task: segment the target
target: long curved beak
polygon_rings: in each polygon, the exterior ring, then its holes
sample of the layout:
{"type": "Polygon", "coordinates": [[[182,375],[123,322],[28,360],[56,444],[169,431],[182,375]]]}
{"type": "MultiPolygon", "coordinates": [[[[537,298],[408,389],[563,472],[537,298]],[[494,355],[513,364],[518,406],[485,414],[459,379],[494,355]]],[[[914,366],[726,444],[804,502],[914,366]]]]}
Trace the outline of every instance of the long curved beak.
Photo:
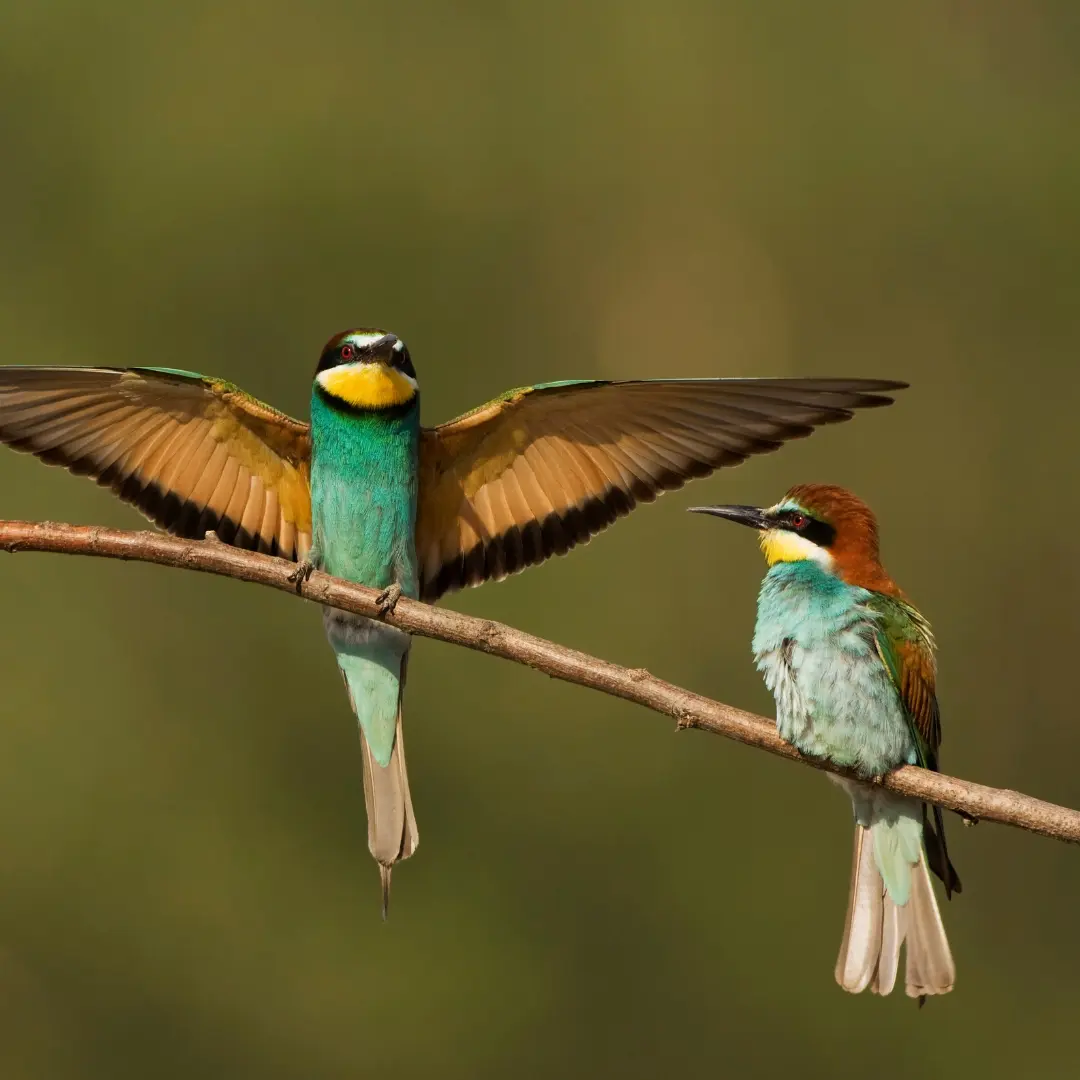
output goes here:
{"type": "Polygon", "coordinates": [[[729,505],[725,506],[705,506],[688,508],[689,512],[706,514],[721,517],[752,528],[764,531],[771,527],[770,520],[763,509],[750,506],[729,505]]]}

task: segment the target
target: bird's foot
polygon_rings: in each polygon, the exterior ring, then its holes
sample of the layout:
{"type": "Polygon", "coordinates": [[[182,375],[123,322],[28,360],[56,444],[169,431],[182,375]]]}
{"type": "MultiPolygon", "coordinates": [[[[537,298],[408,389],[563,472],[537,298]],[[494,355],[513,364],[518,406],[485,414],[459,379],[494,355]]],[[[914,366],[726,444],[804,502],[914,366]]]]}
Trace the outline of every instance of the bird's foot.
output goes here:
{"type": "Polygon", "coordinates": [[[291,583],[295,585],[296,592],[300,593],[304,584],[310,577],[315,568],[314,563],[309,559],[305,558],[299,562],[295,570],[288,575],[287,580],[291,583]]]}
{"type": "Polygon", "coordinates": [[[398,601],[402,595],[402,590],[401,585],[395,582],[383,590],[376,599],[376,604],[378,608],[380,615],[384,616],[394,612],[398,601]]]}

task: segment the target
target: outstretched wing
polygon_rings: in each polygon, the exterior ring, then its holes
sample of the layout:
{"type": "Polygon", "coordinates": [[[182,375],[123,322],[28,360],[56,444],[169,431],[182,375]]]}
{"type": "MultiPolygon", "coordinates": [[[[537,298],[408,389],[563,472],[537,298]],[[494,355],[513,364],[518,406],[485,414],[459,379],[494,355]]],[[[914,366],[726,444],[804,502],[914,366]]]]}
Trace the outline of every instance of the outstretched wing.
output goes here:
{"type": "Polygon", "coordinates": [[[0,367],[0,440],[18,450],[31,452],[44,461],[96,479],[168,531],[184,537],[201,538],[211,529],[226,543],[292,558],[303,557],[311,543],[308,427],[263,404],[226,382],[174,370],[41,367],[0,367]]]}
{"type": "MultiPolygon", "coordinates": [[[[875,594],[867,604],[878,616],[876,636],[877,651],[904,705],[915,738],[920,766],[938,771],[937,753],[941,740],[940,713],[935,690],[936,678],[935,644],[929,624],[917,609],[899,597],[875,594]]],[[[924,843],[930,868],[943,881],[948,895],[962,891],[961,882],[949,858],[945,838],[943,815],[938,805],[933,807],[935,825],[931,826],[924,803],[924,843]]]]}
{"type": "Polygon", "coordinates": [[[785,440],[809,435],[816,426],[850,419],[853,409],[891,404],[884,392],[904,388],[904,383],[850,379],[706,379],[555,383],[515,390],[449,423],[423,431],[421,440],[417,545],[422,597],[431,602],[446,591],[504,577],[584,542],[641,503],[722,466],[736,465],[751,455],[776,450],[785,440]]]}

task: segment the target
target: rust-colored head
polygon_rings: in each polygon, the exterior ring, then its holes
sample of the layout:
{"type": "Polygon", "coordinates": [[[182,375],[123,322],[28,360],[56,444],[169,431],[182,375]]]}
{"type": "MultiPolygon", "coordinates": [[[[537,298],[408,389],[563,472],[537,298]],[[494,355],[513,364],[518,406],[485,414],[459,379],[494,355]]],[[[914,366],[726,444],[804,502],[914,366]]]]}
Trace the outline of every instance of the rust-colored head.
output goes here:
{"type": "Polygon", "coordinates": [[[880,564],[877,522],[873,513],[863,501],[846,489],[834,485],[804,484],[793,487],[776,506],[765,509],[750,507],[700,507],[693,510],[721,516],[758,529],[761,534],[761,547],[770,566],[779,562],[816,561],[847,583],[890,595],[901,596],[901,591],[880,564]]]}
{"type": "Polygon", "coordinates": [[[847,489],[833,485],[804,484],[790,489],[780,506],[791,504],[802,507],[815,519],[825,523],[834,530],[834,537],[828,548],[836,574],[848,583],[898,596],[900,591],[881,565],[877,520],[868,505],[847,489]]]}

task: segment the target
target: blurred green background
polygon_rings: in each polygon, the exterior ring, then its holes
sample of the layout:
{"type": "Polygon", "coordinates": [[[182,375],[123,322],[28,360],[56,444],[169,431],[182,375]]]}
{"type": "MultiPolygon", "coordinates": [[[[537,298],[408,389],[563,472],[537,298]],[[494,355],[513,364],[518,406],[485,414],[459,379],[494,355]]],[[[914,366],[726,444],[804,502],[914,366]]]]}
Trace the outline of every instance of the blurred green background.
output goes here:
{"type": "MultiPolygon", "coordinates": [[[[567,558],[449,601],[759,712],[771,709],[748,653],[761,560],[750,535],[682,512],[699,501],[771,502],[796,481],[840,482],[880,511],[886,564],[932,619],[940,641],[945,770],[1078,806],[1076,481],[1080,236],[1080,10],[1073,4],[917,0],[911,3],[359,3],[17,4],[0,5],[0,338],[3,363],[166,364],[226,376],[300,417],[322,341],[350,324],[388,326],[407,340],[423,381],[426,420],[444,420],[512,385],[572,376],[819,374],[897,377],[914,384],[897,405],[666,497],[567,558]]],[[[584,690],[436,642],[416,643],[408,697],[410,767],[423,845],[397,872],[391,920],[379,921],[377,875],[367,852],[358,739],[315,609],[263,589],[142,566],[30,555],[1,559],[3,708],[0,742],[0,1075],[7,1078],[776,1076],[1075,1077],[1080,859],[1075,849],[989,824],[950,832],[966,892],[944,911],[960,972],[956,992],[919,1012],[904,996],[850,998],[832,983],[850,864],[850,809],[819,775],[584,690]]],[[[90,484],[6,451],[0,454],[2,515],[139,526],[139,517],[90,484]]]]}

